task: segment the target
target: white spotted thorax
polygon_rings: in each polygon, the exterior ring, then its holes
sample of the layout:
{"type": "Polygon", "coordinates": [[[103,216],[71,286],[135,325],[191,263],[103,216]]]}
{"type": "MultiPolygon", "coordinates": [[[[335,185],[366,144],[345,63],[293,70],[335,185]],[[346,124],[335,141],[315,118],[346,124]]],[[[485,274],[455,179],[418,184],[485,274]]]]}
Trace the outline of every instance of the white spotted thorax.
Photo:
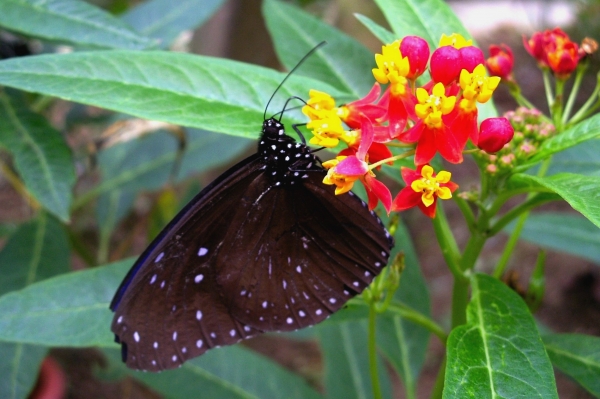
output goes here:
{"type": "Polygon", "coordinates": [[[264,121],[261,135],[258,146],[258,154],[263,157],[266,167],[266,173],[272,181],[273,186],[280,187],[299,183],[303,179],[308,178],[308,173],[312,170],[321,170],[320,161],[305,144],[296,141],[291,137],[285,134],[285,126],[273,117],[264,121]]]}

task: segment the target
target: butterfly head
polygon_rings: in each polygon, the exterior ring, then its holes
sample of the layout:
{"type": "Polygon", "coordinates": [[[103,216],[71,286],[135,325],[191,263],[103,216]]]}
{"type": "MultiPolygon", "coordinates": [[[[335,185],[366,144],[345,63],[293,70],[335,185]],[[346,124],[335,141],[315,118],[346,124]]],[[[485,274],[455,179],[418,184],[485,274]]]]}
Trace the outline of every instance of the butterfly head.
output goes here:
{"type": "Polygon", "coordinates": [[[303,144],[298,142],[291,137],[285,134],[285,128],[283,124],[274,118],[264,120],[262,132],[258,147],[258,151],[266,168],[266,173],[272,181],[274,187],[281,187],[296,184],[302,180],[308,178],[308,173],[315,171],[322,171],[323,169],[320,165],[320,160],[311,152],[310,148],[303,144]]]}

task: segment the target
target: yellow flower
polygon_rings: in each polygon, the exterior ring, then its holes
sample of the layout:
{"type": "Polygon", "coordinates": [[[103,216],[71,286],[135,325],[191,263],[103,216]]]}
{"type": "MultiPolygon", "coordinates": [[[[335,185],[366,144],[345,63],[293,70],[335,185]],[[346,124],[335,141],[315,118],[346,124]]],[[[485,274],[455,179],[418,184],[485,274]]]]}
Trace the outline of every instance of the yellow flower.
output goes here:
{"type": "Polygon", "coordinates": [[[353,186],[354,182],[360,178],[360,176],[351,176],[339,174],[335,172],[335,166],[342,160],[346,158],[346,156],[337,156],[336,158],[322,163],[324,168],[328,169],[327,174],[323,180],[323,183],[329,185],[336,185],[335,194],[338,195],[345,193],[351,190],[353,186]]]}
{"type": "Polygon", "coordinates": [[[443,125],[442,116],[451,112],[454,108],[456,101],[456,97],[452,96],[446,97],[445,92],[445,86],[441,83],[437,83],[433,88],[431,96],[424,88],[417,88],[416,94],[418,103],[415,107],[415,112],[419,118],[423,120],[426,125],[431,128],[439,128],[443,125]]]}
{"type": "Polygon", "coordinates": [[[375,78],[379,83],[384,84],[390,82],[395,86],[399,85],[404,86],[406,83],[406,77],[410,71],[409,61],[407,57],[403,57],[399,49],[400,41],[398,40],[390,44],[382,46],[382,54],[375,54],[375,60],[378,68],[371,69],[375,78]]]}
{"type": "Polygon", "coordinates": [[[433,168],[428,165],[424,165],[421,171],[422,178],[414,180],[411,184],[412,191],[423,193],[421,198],[424,205],[428,207],[433,204],[436,196],[442,199],[449,199],[452,197],[452,193],[449,187],[441,186],[439,185],[450,182],[451,177],[451,173],[446,171],[440,171],[434,178],[433,173],[433,168]]]}
{"type": "Polygon", "coordinates": [[[457,33],[454,33],[449,36],[442,34],[438,47],[447,46],[452,46],[458,49],[472,45],[472,39],[467,40],[461,35],[457,33]]]}
{"type": "Polygon", "coordinates": [[[494,91],[498,86],[501,80],[501,78],[497,76],[489,77],[486,76],[486,70],[483,64],[479,64],[471,73],[464,69],[461,72],[459,82],[462,92],[463,98],[469,101],[474,105],[474,102],[485,103],[490,99],[494,91]]]}

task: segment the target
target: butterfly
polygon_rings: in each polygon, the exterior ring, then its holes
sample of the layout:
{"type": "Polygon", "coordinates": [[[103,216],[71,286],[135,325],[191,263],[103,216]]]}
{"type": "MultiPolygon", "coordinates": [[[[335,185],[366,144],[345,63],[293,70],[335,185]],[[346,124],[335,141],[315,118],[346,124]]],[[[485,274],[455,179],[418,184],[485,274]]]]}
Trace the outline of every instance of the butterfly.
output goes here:
{"type": "Polygon", "coordinates": [[[256,153],[232,167],[196,195],[164,229],[141,255],[123,280],[109,307],[115,312],[111,328],[121,346],[123,361],[131,368],[152,371],[174,368],[212,348],[233,344],[261,333],[276,331],[291,331],[319,323],[341,308],[349,299],[362,292],[386,265],[394,242],[378,217],[354,193],[336,196],[333,187],[321,183],[326,174],[320,160],[308,146],[287,135],[279,118],[265,118],[256,153]]]}

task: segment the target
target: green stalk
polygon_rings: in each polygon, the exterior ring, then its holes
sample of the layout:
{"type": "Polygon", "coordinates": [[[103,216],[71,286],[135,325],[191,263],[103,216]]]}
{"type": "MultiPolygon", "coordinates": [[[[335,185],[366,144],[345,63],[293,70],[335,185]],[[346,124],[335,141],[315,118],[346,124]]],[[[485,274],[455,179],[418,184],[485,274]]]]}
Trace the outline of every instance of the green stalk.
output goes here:
{"type": "Polygon", "coordinates": [[[441,399],[442,397],[445,379],[446,356],[444,356],[437,375],[436,379],[430,398],[433,399],[441,399]]]}
{"type": "Polygon", "coordinates": [[[373,396],[374,399],[382,399],[382,395],[377,367],[376,335],[376,312],[374,302],[369,303],[368,341],[369,365],[372,386],[373,396]]]}
{"type": "Polygon", "coordinates": [[[542,70],[542,74],[544,85],[547,102],[550,110],[551,112],[554,105],[554,102],[555,98],[552,92],[550,77],[549,69],[545,68],[543,69],[542,70]]]}
{"type": "Polygon", "coordinates": [[[413,309],[408,306],[398,302],[392,302],[388,308],[389,312],[397,313],[401,317],[406,320],[414,323],[425,328],[439,338],[441,342],[445,344],[447,339],[447,335],[443,328],[432,319],[413,309]]]}
{"type": "Polygon", "coordinates": [[[433,219],[434,230],[443,256],[450,270],[456,279],[465,279],[459,266],[460,253],[457,244],[451,231],[442,206],[438,205],[436,212],[436,215],[433,219]]]}
{"type": "Polygon", "coordinates": [[[576,74],[574,82],[566,104],[563,112],[561,124],[564,125],[567,123],[569,116],[571,112],[580,88],[584,73],[587,68],[583,67],[578,67],[576,70],[576,74]]]}
{"type": "MultiPolygon", "coordinates": [[[[497,278],[501,277],[509,262],[522,230],[530,212],[528,211],[521,214],[513,231],[510,236],[501,256],[496,266],[493,276],[497,278]]],[[[550,165],[552,157],[549,157],[543,161],[538,172],[538,177],[543,177],[546,173],[550,165]]],[[[526,201],[530,200],[536,194],[530,193],[527,197],[526,201]]]]}

